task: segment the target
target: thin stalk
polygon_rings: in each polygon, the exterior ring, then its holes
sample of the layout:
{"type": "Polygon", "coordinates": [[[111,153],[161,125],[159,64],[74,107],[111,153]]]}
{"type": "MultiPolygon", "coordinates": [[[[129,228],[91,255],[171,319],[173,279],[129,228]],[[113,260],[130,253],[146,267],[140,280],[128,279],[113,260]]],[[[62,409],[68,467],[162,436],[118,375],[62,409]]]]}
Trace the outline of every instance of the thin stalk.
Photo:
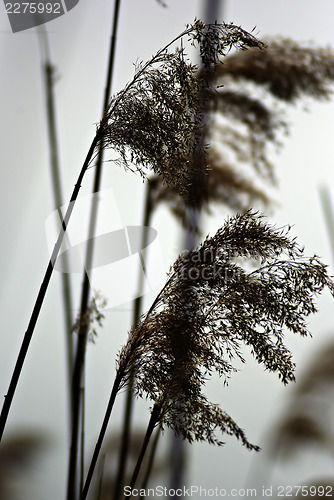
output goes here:
{"type": "MultiPolygon", "coordinates": [[[[67,500],[74,500],[78,449],[78,438],[80,426],[80,414],[82,417],[81,425],[83,425],[85,407],[80,408],[82,401],[80,397],[80,391],[83,390],[86,343],[88,330],[84,321],[81,321],[81,326],[79,331],[75,364],[73,373],[72,396],[72,428],[68,475],[67,500]]],[[[80,317],[84,318],[87,312],[89,304],[90,287],[89,280],[86,270],[91,268],[93,258],[94,242],[94,237],[97,219],[97,198],[93,196],[89,228],[88,242],[85,263],[85,268],[83,280],[81,300],[80,317]]],[[[103,106],[102,116],[106,115],[110,98],[115,56],[116,37],[119,15],[120,0],[116,0],[114,8],[112,33],[109,54],[108,66],[103,106]]],[[[103,159],[103,142],[101,141],[98,153],[93,188],[92,193],[99,192],[101,183],[103,159]]],[[[81,472],[84,468],[84,451],[83,440],[80,452],[81,458],[81,472]]],[[[81,473],[80,484],[84,481],[81,473]]]]}
{"type": "MultiPolygon", "coordinates": [[[[76,474],[79,444],[80,420],[82,405],[82,399],[84,368],[88,327],[87,322],[83,320],[86,311],[89,298],[89,283],[88,279],[84,279],[82,290],[80,314],[81,321],[78,336],[77,347],[73,373],[72,390],[72,426],[70,450],[68,470],[67,500],[75,500],[76,496],[76,474]]],[[[88,244],[86,259],[86,267],[91,257],[91,243],[88,244]]],[[[91,242],[91,238],[87,241],[91,242]]],[[[89,267],[84,268],[89,270],[89,267]]],[[[87,277],[85,272],[85,278],[87,277]]]]}
{"type": "Polygon", "coordinates": [[[103,134],[103,125],[101,125],[98,130],[92,142],[74,188],[69,204],[62,222],[62,228],[57,239],[36,299],[26,332],[25,333],[12,376],[7,394],[5,398],[0,417],[0,441],[3,435],[12,402],[21,372],[41,309],[53,271],[62,243],[73,209],[81,187],[81,183],[88,167],[93,157],[95,149],[99,142],[103,134]]]}
{"type": "Polygon", "coordinates": [[[149,442],[155,427],[159,421],[160,413],[161,413],[161,409],[159,405],[155,404],[153,408],[147,429],[144,439],[140,454],[139,455],[129,486],[131,491],[133,489],[139,474],[143,461],[149,442]]]}
{"type": "MultiPolygon", "coordinates": [[[[172,489],[175,491],[182,487],[185,482],[186,456],[186,445],[184,440],[178,435],[172,437],[170,454],[171,472],[170,484],[172,489]]],[[[217,22],[220,16],[220,12],[222,5],[222,0],[207,0],[202,7],[204,10],[203,15],[204,21],[208,26],[208,24],[217,22]]],[[[191,250],[195,247],[196,241],[196,237],[195,233],[188,229],[185,236],[185,249],[191,250]]],[[[191,226],[194,227],[200,228],[200,213],[194,209],[190,209],[189,218],[191,221],[191,226]]],[[[205,138],[202,132],[200,140],[204,149],[205,138]]]]}
{"type": "MultiPolygon", "coordinates": [[[[122,435],[118,467],[115,484],[114,493],[114,497],[115,499],[119,498],[126,468],[126,463],[128,454],[130,438],[131,417],[133,409],[133,396],[132,389],[134,377],[133,369],[131,372],[129,382],[129,384],[127,388],[124,413],[122,435]]],[[[148,180],[146,186],[145,203],[142,228],[142,237],[141,248],[144,249],[147,247],[147,240],[148,234],[147,227],[149,226],[152,213],[151,187],[148,180]]],[[[138,295],[133,302],[133,315],[132,324],[136,325],[140,317],[142,306],[143,274],[141,271],[139,274],[138,295]]]]}
{"type": "MultiPolygon", "coordinates": [[[[63,204],[63,200],[61,186],[56,123],[55,110],[54,87],[54,69],[51,63],[47,39],[46,31],[41,27],[40,33],[41,35],[41,48],[44,53],[43,70],[44,68],[44,80],[46,96],[47,123],[50,148],[50,159],[54,205],[58,208],[59,218],[63,217],[60,208],[63,204]]],[[[72,325],[73,324],[70,274],[66,272],[61,273],[61,277],[63,306],[65,316],[66,358],[67,358],[67,372],[68,398],[70,404],[71,398],[71,380],[73,368],[73,348],[72,325]]],[[[68,260],[66,251],[63,256],[65,268],[68,269],[68,260]]],[[[72,405],[68,404],[69,410],[71,418],[72,405]]]]}

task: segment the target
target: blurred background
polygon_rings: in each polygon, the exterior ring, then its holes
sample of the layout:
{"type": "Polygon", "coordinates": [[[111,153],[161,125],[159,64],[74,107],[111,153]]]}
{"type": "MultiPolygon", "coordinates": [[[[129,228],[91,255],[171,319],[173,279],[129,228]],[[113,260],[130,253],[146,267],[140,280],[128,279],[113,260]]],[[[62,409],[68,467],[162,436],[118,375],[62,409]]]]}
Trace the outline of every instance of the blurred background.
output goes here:
{"type": "MultiPolygon", "coordinates": [[[[250,356],[226,388],[218,378],[208,382],[207,391],[210,400],[220,404],[245,430],[250,441],[261,446],[262,452],[257,454],[247,451],[232,437],[222,449],[201,443],[186,447],[185,484],[207,488],[243,489],[257,487],[259,497],[263,486],[303,484],[334,480],[334,408],[333,304],[327,291],[319,300],[319,313],[310,319],[309,326],[314,338],[301,339],[288,335],[286,341],[293,353],[297,368],[297,383],[284,388],[274,375],[266,373],[250,356]],[[292,412],[298,408],[312,408],[312,415],[301,412],[292,412]]],[[[0,54],[2,71],[0,80],[1,122],[1,307],[0,394],[5,396],[18,352],[49,257],[45,234],[45,221],[55,208],[52,197],[42,59],[38,29],[12,34],[5,8],[0,5],[0,54]]],[[[0,472],[9,484],[13,496],[0,498],[57,499],[65,496],[68,455],[68,437],[64,325],[59,274],[55,272],[41,313],[10,413],[0,457],[0,472]]],[[[65,15],[45,25],[52,62],[56,71],[55,99],[63,195],[65,201],[69,199],[101,114],[114,2],[81,0],[77,6],[65,15]]],[[[267,191],[276,201],[268,216],[278,227],[289,223],[307,255],[317,254],[333,269],[330,238],[320,194],[324,186],[333,196],[334,130],[334,99],[327,102],[311,102],[291,108],[288,115],[290,131],[279,154],[273,156],[279,185],[267,191]]],[[[121,0],[112,93],[121,90],[134,75],[134,63],[147,60],[195,19],[204,17],[205,0],[166,0],[166,8],[154,0],[121,0]]],[[[233,22],[262,39],[279,36],[324,47],[334,45],[334,4],[326,0],[306,3],[302,0],[271,2],[264,0],[220,0],[218,21],[233,22]]],[[[115,371],[115,356],[125,341],[131,324],[131,303],[105,311],[104,327],[87,350],[86,440],[88,448],[93,447],[103,417],[115,371]]],[[[124,225],[140,225],[144,196],[143,179],[107,161],[103,171],[103,189],[113,189],[124,225]]],[[[157,230],[166,272],[184,246],[183,231],[166,208],[160,207],[150,224],[157,230]]],[[[218,208],[203,220],[203,234],[214,233],[223,223],[229,211],[218,208]]],[[[141,401],[136,404],[135,426],[143,430],[147,426],[149,402],[141,401]]],[[[120,396],[108,433],[117,434],[122,419],[123,403],[120,396]]],[[[78,310],[81,277],[73,274],[73,304],[78,310]]],[[[92,167],[83,180],[82,194],[90,194],[94,172],[92,167]]],[[[169,456],[169,435],[161,441],[160,457],[169,456]]],[[[163,471],[152,483],[168,486],[170,479],[163,471]]],[[[144,309],[149,306],[159,288],[144,296],[144,309]]]]}

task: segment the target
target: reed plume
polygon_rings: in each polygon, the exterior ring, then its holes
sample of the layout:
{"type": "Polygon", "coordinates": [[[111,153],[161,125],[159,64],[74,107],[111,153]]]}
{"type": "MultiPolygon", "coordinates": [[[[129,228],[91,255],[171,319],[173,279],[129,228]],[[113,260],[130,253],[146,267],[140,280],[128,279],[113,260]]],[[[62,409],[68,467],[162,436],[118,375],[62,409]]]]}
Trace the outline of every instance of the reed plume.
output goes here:
{"type": "MultiPolygon", "coordinates": [[[[205,146],[200,139],[205,122],[204,113],[206,109],[206,95],[210,85],[208,78],[198,78],[198,67],[188,60],[183,48],[176,48],[174,53],[161,49],[146,65],[138,65],[136,74],[132,82],[112,99],[105,120],[105,145],[118,153],[120,162],[129,169],[134,164],[144,177],[150,169],[157,174],[168,187],[174,186],[188,205],[201,206],[205,193],[204,187],[208,164],[205,146]]],[[[194,45],[198,43],[204,66],[211,66],[218,63],[232,47],[245,48],[251,46],[264,47],[263,43],[239,27],[229,24],[204,25],[201,21],[197,21],[181,35],[188,35],[194,45]]]]}
{"type": "Polygon", "coordinates": [[[226,382],[235,369],[232,360],[236,357],[243,361],[240,348],[242,343],[248,345],[256,361],[264,365],[265,369],[277,373],[284,384],[294,380],[294,365],[290,351],[284,344],[284,333],[286,329],[303,336],[309,335],[305,318],[316,311],[314,298],[327,286],[334,295],[334,286],[326,271],[325,267],[316,256],[306,259],[295,240],[289,238],[287,230],[272,228],[260,214],[249,211],[244,214],[230,218],[214,237],[208,237],[198,248],[179,257],[172,267],[168,281],[151,309],[132,330],[127,344],[120,353],[118,365],[125,381],[130,367],[135,367],[134,389],[137,395],[149,398],[160,408],[159,420],[189,441],[199,440],[222,444],[215,431],[235,435],[249,449],[259,449],[248,441],[243,431],[226,412],[208,401],[202,391],[206,377],[216,371],[226,382]],[[246,270],[250,258],[254,263],[255,269],[246,270]]]}
{"type": "Polygon", "coordinates": [[[216,77],[230,77],[235,82],[249,81],[261,86],[264,90],[283,102],[292,103],[305,96],[318,99],[328,99],[332,93],[331,83],[334,78],[333,49],[329,48],[322,48],[296,42],[290,39],[283,37],[266,41],[266,50],[260,54],[255,50],[250,50],[246,52],[231,55],[225,59],[224,65],[216,66],[216,77]]]}
{"type": "MultiPolygon", "coordinates": [[[[259,48],[249,48],[245,51],[231,51],[217,64],[210,66],[209,61],[197,71],[197,78],[209,80],[210,84],[203,88],[203,102],[206,108],[206,119],[201,130],[201,143],[211,146],[205,150],[207,167],[204,186],[206,190],[203,208],[210,213],[210,207],[219,204],[234,212],[243,212],[255,205],[262,210],[273,203],[267,193],[267,186],[276,184],[277,174],[273,160],[273,152],[279,152],[283,144],[283,137],[288,134],[291,128],[288,118],[288,110],[297,103],[315,99],[319,101],[328,100],[332,94],[334,74],[334,54],[332,50],[307,44],[298,43],[284,37],[265,41],[266,45],[259,48]]],[[[152,209],[154,209],[162,202],[167,203],[172,213],[184,226],[194,229],[182,197],[175,186],[167,186],[157,174],[151,178],[152,209]]]]}
{"type": "Polygon", "coordinates": [[[131,381],[131,387],[137,396],[148,398],[154,403],[142,450],[131,483],[135,482],[151,435],[156,425],[167,426],[189,442],[204,441],[219,445],[224,444],[216,433],[233,435],[251,450],[259,450],[258,446],[250,443],[241,427],[219,406],[210,402],[202,391],[206,378],[216,371],[225,383],[236,369],[233,363],[234,357],[244,361],[241,351],[241,344],[249,346],[253,357],[269,371],[276,372],[284,384],[294,380],[295,365],[291,353],[284,343],[285,330],[305,336],[309,334],[306,322],[307,317],[316,311],[315,299],[326,287],[334,296],[334,284],[318,257],[305,258],[302,250],[288,234],[289,229],[276,229],[268,224],[262,215],[250,210],[243,214],[230,218],[213,237],[207,237],[199,247],[180,256],[171,268],[167,282],[148,311],[131,330],[128,341],[119,353],[115,378],[106,412],[82,493],[81,500],[86,498],[117,393],[131,381]],[[250,260],[255,265],[249,269],[250,260]]]}

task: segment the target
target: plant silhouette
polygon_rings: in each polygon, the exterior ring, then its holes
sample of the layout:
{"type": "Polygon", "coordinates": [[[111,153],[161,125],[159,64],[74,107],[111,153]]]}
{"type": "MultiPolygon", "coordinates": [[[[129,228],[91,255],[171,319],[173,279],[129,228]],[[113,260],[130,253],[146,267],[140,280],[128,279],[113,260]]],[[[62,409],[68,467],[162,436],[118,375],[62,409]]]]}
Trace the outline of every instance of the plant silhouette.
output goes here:
{"type": "Polygon", "coordinates": [[[223,444],[216,431],[233,435],[249,449],[259,450],[258,446],[250,443],[244,432],[234,420],[218,406],[208,401],[202,390],[207,376],[216,371],[226,382],[235,369],[232,360],[236,357],[244,361],[239,348],[241,343],[248,345],[256,361],[264,365],[265,369],[277,373],[284,384],[295,380],[292,354],[283,342],[285,328],[302,336],[308,335],[306,318],[316,312],[315,299],[326,287],[334,296],[334,284],[318,257],[305,258],[303,252],[294,239],[289,238],[287,229],[276,229],[270,226],[261,215],[251,211],[228,219],[224,226],[212,237],[207,237],[199,247],[180,256],[173,265],[166,283],[149,310],[132,329],[127,343],[120,352],[116,374],[108,406],[81,498],[85,499],[117,393],[130,381],[136,394],[150,399],[154,403],[146,435],[130,486],[134,485],[152,433],[157,425],[167,426],[189,441],[205,441],[218,445],[223,444]],[[255,269],[248,269],[250,260],[254,263],[255,269]]]}
{"type": "Polygon", "coordinates": [[[166,424],[189,441],[200,440],[221,444],[214,432],[216,428],[234,435],[247,447],[258,449],[249,443],[244,434],[228,415],[216,406],[209,403],[201,391],[206,379],[215,369],[225,382],[234,370],[232,359],[238,357],[243,360],[239,347],[242,342],[249,346],[255,359],[270,371],[276,372],[284,384],[294,380],[294,365],[291,354],[284,344],[284,328],[306,337],[308,333],[305,320],[307,316],[317,311],[313,299],[327,286],[333,295],[334,287],[325,267],[316,256],[306,259],[295,240],[289,238],[285,230],[274,229],[258,214],[249,211],[244,214],[230,218],[215,236],[206,239],[200,247],[180,257],[173,265],[168,281],[155,302],[154,306],[132,330],[128,343],[121,352],[119,360],[119,370],[126,374],[129,366],[135,365],[135,378],[134,389],[137,394],[148,397],[159,407],[161,423],[166,424]],[[240,258],[246,263],[249,259],[254,261],[255,269],[248,271],[239,262],[240,258]]]}
{"type": "MultiPolygon", "coordinates": [[[[116,162],[146,178],[153,173],[159,181],[155,199],[167,199],[171,192],[181,200],[183,205],[175,205],[176,213],[202,209],[211,200],[223,199],[230,206],[234,205],[229,187],[236,194],[234,206],[242,212],[228,219],[220,230],[193,250],[180,255],[172,267],[165,285],[146,314],[131,328],[129,338],[118,356],[116,374],[105,416],[80,499],[86,498],[116,397],[122,388],[130,386],[137,396],[148,398],[153,404],[150,420],[130,485],[135,484],[152,432],[157,426],[168,427],[189,442],[200,441],[221,445],[225,434],[234,435],[247,449],[259,451],[259,447],[249,441],[244,431],[225,410],[208,400],[204,392],[205,379],[216,371],[226,384],[235,369],[233,358],[243,361],[240,345],[248,345],[254,358],[268,370],[277,373],[284,384],[294,380],[295,367],[291,353],[284,343],[284,335],[287,329],[302,336],[308,335],[306,319],[316,311],[315,298],[326,288],[334,295],[334,286],[325,266],[316,255],[308,259],[286,228],[278,229],[268,224],[263,216],[254,210],[247,210],[250,198],[268,202],[266,194],[248,179],[234,173],[234,165],[223,159],[218,147],[210,149],[207,140],[217,134],[233,152],[237,162],[250,164],[260,176],[275,179],[266,148],[268,142],[278,143],[278,131],[284,129],[284,122],[264,103],[237,88],[238,81],[255,82],[280,101],[294,102],[301,94],[327,98],[334,73],[333,57],[327,52],[299,51],[292,42],[282,41],[286,58],[279,59],[279,45],[272,44],[270,48],[251,34],[232,24],[206,24],[196,20],[147,62],[138,65],[133,80],[111,99],[90,146],[75,187],[27,329],[0,419],[0,432],[2,436],[15,390],[66,229],[85,174],[102,148],[110,149],[118,155],[116,162]],[[203,71],[189,61],[183,47],[170,48],[186,38],[199,49],[203,71]],[[237,126],[207,122],[207,110],[235,122],[237,126]],[[233,83],[234,88],[220,88],[225,78],[233,83]],[[240,55],[231,54],[232,49],[248,49],[240,55]]],[[[74,331],[85,330],[84,345],[92,320],[100,322],[103,316],[92,300],[74,326],[74,331]]],[[[68,499],[75,497],[76,456],[73,460],[68,499]]],[[[77,454],[77,443],[72,453],[77,454]]]]}

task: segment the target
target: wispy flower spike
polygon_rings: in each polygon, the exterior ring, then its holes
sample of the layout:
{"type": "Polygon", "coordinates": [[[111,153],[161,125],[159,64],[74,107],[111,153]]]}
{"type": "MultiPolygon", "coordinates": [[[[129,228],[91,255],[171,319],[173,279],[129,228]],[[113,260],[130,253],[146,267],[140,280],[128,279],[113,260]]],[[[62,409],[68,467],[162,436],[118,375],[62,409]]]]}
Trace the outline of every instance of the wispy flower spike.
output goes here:
{"type": "Polygon", "coordinates": [[[241,54],[237,54],[227,57],[224,65],[217,66],[216,76],[219,78],[224,77],[231,77],[233,81],[244,81],[252,82],[263,87],[271,94],[282,101],[293,102],[302,97],[306,96],[319,99],[326,99],[331,95],[334,76],[334,54],[332,49],[315,47],[308,44],[301,44],[289,39],[280,38],[268,41],[266,50],[261,53],[256,50],[250,50],[241,54]]]}
{"type": "MultiPolygon", "coordinates": [[[[216,64],[214,56],[207,55],[207,62],[197,70],[197,79],[211,82],[204,90],[203,101],[206,108],[206,124],[201,130],[201,144],[211,144],[205,151],[205,159],[208,166],[205,187],[205,203],[203,207],[209,210],[212,203],[224,205],[236,212],[243,212],[252,206],[263,207],[268,206],[271,200],[266,196],[263,181],[275,182],[275,173],[271,153],[274,148],[277,152],[282,145],[282,137],[288,133],[290,128],[286,114],[288,106],[308,97],[322,101],[331,95],[334,78],[334,51],[279,38],[268,42],[264,50],[255,49],[233,52],[222,59],[222,64],[216,64]],[[249,170],[250,165],[255,171],[255,176],[249,170]],[[263,100],[264,90],[267,98],[263,100]]],[[[160,176],[156,175],[151,180],[154,209],[160,202],[167,202],[173,214],[181,221],[184,226],[193,229],[184,201],[179,195],[177,186],[168,186],[160,182],[160,176]]],[[[209,31],[218,29],[213,25],[200,32],[199,37],[203,51],[207,44],[205,33],[208,32],[208,39],[215,37],[209,31]]],[[[211,48],[215,45],[211,39],[211,48]]],[[[253,45],[250,39],[248,46],[253,45]]]]}
{"type": "Polygon", "coordinates": [[[289,237],[288,230],[272,228],[259,213],[249,212],[229,219],[216,235],[206,239],[200,247],[178,258],[171,269],[168,281],[150,310],[133,329],[128,342],[121,352],[119,358],[119,368],[127,378],[131,366],[135,368],[135,390],[138,395],[148,397],[160,408],[160,423],[168,426],[189,441],[199,440],[219,444],[223,444],[216,434],[216,430],[236,436],[248,449],[259,449],[248,441],[242,429],[218,406],[208,401],[202,390],[206,377],[215,371],[227,381],[234,369],[233,359],[237,357],[243,361],[240,349],[242,343],[249,345],[254,358],[269,371],[276,372],[284,384],[294,380],[295,366],[290,352],[283,342],[285,329],[307,336],[306,317],[317,310],[313,300],[326,286],[334,296],[334,285],[327,273],[325,267],[316,256],[307,260],[295,241],[289,237]],[[248,269],[250,258],[256,267],[248,269]]]}
{"type": "MultiPolygon", "coordinates": [[[[204,124],[205,95],[209,85],[207,78],[198,78],[197,67],[188,61],[183,49],[178,48],[172,53],[168,52],[169,44],[147,63],[139,67],[133,81],[111,100],[109,110],[103,122],[106,146],[113,148],[119,155],[120,162],[130,169],[132,162],[144,176],[148,168],[161,176],[163,181],[169,186],[175,186],[188,205],[199,206],[203,203],[203,187],[206,175],[207,166],[206,149],[200,138],[204,124]]],[[[197,20],[194,25],[187,28],[174,42],[187,35],[194,45],[198,45],[204,63],[211,66],[217,63],[231,47],[245,47],[252,46],[263,47],[262,43],[240,28],[231,24],[206,25],[197,20]]]]}

